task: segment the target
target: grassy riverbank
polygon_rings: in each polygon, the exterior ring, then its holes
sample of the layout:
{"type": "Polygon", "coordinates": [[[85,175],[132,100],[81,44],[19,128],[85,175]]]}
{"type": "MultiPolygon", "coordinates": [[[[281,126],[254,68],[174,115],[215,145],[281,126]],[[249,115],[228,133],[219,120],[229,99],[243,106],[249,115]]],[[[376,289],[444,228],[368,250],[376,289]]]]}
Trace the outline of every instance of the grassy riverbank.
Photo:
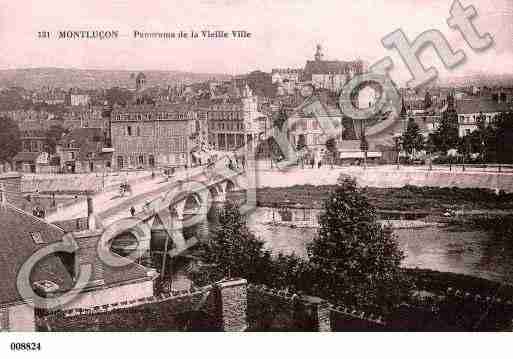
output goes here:
{"type": "MultiPolygon", "coordinates": [[[[496,210],[513,211],[513,194],[496,194],[493,190],[481,189],[475,189],[426,187],[407,186],[399,188],[381,188],[367,187],[365,190],[370,201],[379,211],[416,211],[436,214],[441,213],[450,208],[462,210],[482,210],[491,211],[496,210]]],[[[285,188],[273,188],[267,187],[257,189],[257,206],[272,207],[285,203],[296,204],[310,208],[320,208],[334,186],[330,185],[317,186],[307,185],[299,185],[285,188]]]]}

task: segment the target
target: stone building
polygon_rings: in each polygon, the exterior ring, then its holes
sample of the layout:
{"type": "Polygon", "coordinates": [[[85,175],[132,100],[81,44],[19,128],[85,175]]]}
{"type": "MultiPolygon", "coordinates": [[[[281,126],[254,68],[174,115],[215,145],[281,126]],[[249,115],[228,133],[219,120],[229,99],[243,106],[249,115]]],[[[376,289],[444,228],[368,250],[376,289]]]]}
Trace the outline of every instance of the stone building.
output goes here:
{"type": "Polygon", "coordinates": [[[86,93],[86,92],[76,88],[74,88],[69,90],[67,97],[67,104],[71,106],[85,106],[89,104],[91,99],[89,94],[86,93]]]}
{"type": "Polygon", "coordinates": [[[0,293],[0,331],[36,331],[38,316],[44,313],[44,308],[35,309],[33,296],[22,296],[17,288],[18,274],[27,261],[37,252],[50,245],[63,241],[63,237],[76,243],[77,248],[73,253],[61,252],[52,253],[36,263],[32,269],[28,284],[34,292],[43,297],[58,297],[72,290],[81,265],[91,266],[92,271],[84,287],[71,302],[52,309],[69,310],[76,308],[92,309],[120,302],[134,302],[138,299],[154,295],[154,286],[155,272],[138,264],[127,262],[124,267],[114,268],[104,264],[100,259],[97,252],[98,242],[102,232],[94,229],[66,234],[62,229],[15,207],[9,203],[1,195],[0,212],[0,219],[3,229],[0,233],[0,255],[3,259],[0,263],[0,284],[2,289],[0,293]]]}
{"type": "Polygon", "coordinates": [[[366,71],[364,62],[360,60],[351,61],[347,62],[343,61],[327,61],[323,59],[323,54],[321,45],[317,45],[317,49],[313,60],[307,61],[304,70],[303,80],[308,81],[318,88],[327,89],[334,92],[339,92],[348,81],[356,75],[364,73],[366,71]]]}
{"type": "Polygon", "coordinates": [[[115,107],[111,114],[111,139],[115,154],[113,166],[118,169],[133,168],[149,168],[165,166],[178,167],[190,165],[191,161],[192,138],[200,131],[200,123],[197,112],[189,105],[131,105],[124,107],[115,107]]]}
{"type": "Polygon", "coordinates": [[[241,147],[247,146],[251,148],[256,146],[260,134],[265,132],[266,116],[258,111],[258,101],[257,96],[253,95],[252,90],[246,85],[242,93],[240,98],[234,98],[212,101],[208,107],[207,117],[209,126],[208,130],[209,136],[209,143],[214,149],[222,151],[231,151],[241,147]]]}
{"type": "Polygon", "coordinates": [[[112,158],[112,154],[105,148],[106,142],[105,135],[102,129],[98,128],[76,128],[69,133],[63,136],[56,148],[56,153],[60,160],[60,166],[63,171],[71,173],[79,173],[96,172],[111,168],[112,158]]]}
{"type": "Polygon", "coordinates": [[[45,146],[47,138],[45,131],[42,129],[27,129],[21,133],[22,151],[27,152],[41,152],[45,150],[45,146]]]}
{"type": "Polygon", "coordinates": [[[493,123],[498,117],[501,112],[508,112],[513,110],[513,105],[510,103],[498,101],[494,101],[494,99],[483,98],[479,97],[480,98],[465,99],[456,101],[456,110],[458,114],[459,136],[462,137],[478,129],[479,123],[481,119],[487,124],[493,123]]]}
{"type": "Polygon", "coordinates": [[[329,121],[340,130],[340,138],[342,135],[342,114],[338,108],[334,106],[326,104],[316,96],[308,101],[295,108],[288,118],[289,126],[289,131],[288,135],[291,144],[295,146],[306,146],[310,151],[317,152],[324,150],[326,147],[326,142],[328,138],[325,133],[322,126],[322,121],[329,121]],[[316,104],[322,107],[322,111],[314,115],[316,104]]]}

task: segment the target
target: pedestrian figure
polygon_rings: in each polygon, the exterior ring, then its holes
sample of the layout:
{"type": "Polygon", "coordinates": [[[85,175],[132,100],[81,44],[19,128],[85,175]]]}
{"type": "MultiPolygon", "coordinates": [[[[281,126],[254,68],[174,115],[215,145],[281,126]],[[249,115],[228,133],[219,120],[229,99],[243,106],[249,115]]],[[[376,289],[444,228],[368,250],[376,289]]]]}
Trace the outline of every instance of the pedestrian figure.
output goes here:
{"type": "Polygon", "coordinates": [[[135,208],[132,206],[130,209],[131,216],[135,216],[135,212],[136,212],[135,208]]]}

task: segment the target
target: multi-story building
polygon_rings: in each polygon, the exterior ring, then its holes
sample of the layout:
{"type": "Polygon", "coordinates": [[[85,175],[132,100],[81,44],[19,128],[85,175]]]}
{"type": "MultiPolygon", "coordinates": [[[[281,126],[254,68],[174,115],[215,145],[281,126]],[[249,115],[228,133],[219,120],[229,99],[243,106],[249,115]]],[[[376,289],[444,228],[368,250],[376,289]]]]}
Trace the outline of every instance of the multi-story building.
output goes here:
{"type": "Polygon", "coordinates": [[[105,128],[106,122],[102,116],[103,106],[73,106],[71,107],[67,107],[65,112],[62,113],[63,123],[64,128],[105,128]]]}
{"type": "Polygon", "coordinates": [[[44,129],[27,129],[21,133],[21,145],[22,151],[27,152],[42,152],[46,150],[45,146],[47,138],[44,129]]]}
{"type": "Polygon", "coordinates": [[[456,110],[458,114],[459,136],[462,137],[474,131],[478,128],[480,120],[483,120],[485,124],[493,123],[501,112],[513,111],[513,104],[484,98],[473,98],[456,101],[456,110]]]}
{"type": "Polygon", "coordinates": [[[32,102],[35,104],[39,104],[56,105],[65,104],[66,98],[66,93],[62,89],[50,88],[49,87],[43,89],[40,91],[34,93],[32,97],[32,102]]]}
{"type": "Polygon", "coordinates": [[[299,83],[301,81],[303,74],[303,69],[285,68],[274,68],[271,73],[272,83],[282,83],[285,81],[287,81],[295,83],[299,83]]]}
{"type": "Polygon", "coordinates": [[[342,114],[338,108],[330,105],[324,104],[325,116],[315,116],[309,108],[310,104],[318,100],[317,98],[312,98],[311,100],[300,105],[289,115],[288,120],[289,124],[289,142],[295,146],[305,146],[313,152],[318,152],[325,149],[328,138],[322,126],[322,121],[330,121],[333,126],[340,129],[340,139],[343,131],[342,122],[342,114]]]}
{"type": "Polygon", "coordinates": [[[56,149],[57,156],[60,158],[60,165],[62,170],[66,172],[79,173],[96,172],[111,168],[112,156],[111,152],[105,150],[105,145],[106,141],[104,133],[101,128],[77,128],[62,137],[56,149]]]}
{"type": "Polygon", "coordinates": [[[111,116],[111,140],[114,151],[114,167],[118,169],[129,168],[144,168],[161,166],[178,167],[191,165],[191,152],[193,145],[192,138],[196,137],[200,129],[198,114],[190,105],[131,105],[124,107],[114,107],[111,116]]]}
{"type": "Polygon", "coordinates": [[[242,92],[242,97],[238,98],[230,98],[211,101],[207,113],[209,127],[208,130],[209,144],[217,150],[226,151],[230,151],[242,147],[253,148],[257,144],[260,134],[265,133],[266,116],[258,111],[258,101],[256,96],[252,92],[250,88],[246,85],[242,92]]]}
{"type": "Polygon", "coordinates": [[[89,94],[85,92],[78,89],[70,89],[67,99],[67,104],[71,106],[85,106],[89,104],[91,99],[89,94]]]}
{"type": "Polygon", "coordinates": [[[318,88],[327,89],[334,92],[339,92],[348,81],[356,75],[361,74],[366,71],[364,62],[360,60],[351,61],[347,62],[343,61],[329,61],[323,60],[322,46],[317,44],[317,50],[314,57],[314,60],[307,61],[304,70],[303,80],[308,81],[318,88]]]}

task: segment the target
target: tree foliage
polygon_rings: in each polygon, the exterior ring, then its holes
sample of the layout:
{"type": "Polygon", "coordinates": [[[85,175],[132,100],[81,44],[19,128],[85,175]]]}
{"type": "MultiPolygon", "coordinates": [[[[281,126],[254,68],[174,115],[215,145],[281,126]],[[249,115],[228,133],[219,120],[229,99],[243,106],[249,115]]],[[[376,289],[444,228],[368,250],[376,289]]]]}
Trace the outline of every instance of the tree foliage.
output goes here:
{"type": "Polygon", "coordinates": [[[430,108],[432,105],[432,99],[430,94],[429,91],[426,91],[425,97],[424,100],[424,107],[426,110],[430,108]]]}
{"type": "Polygon", "coordinates": [[[283,124],[287,121],[288,117],[285,108],[282,106],[279,110],[277,114],[274,116],[273,121],[273,127],[276,127],[281,130],[283,126],[283,124]]]}
{"type": "Polygon", "coordinates": [[[0,117],[0,161],[11,161],[14,156],[21,150],[21,134],[18,125],[11,118],[5,117],[0,117]]]}
{"type": "Polygon", "coordinates": [[[325,203],[324,213],[321,217],[318,236],[308,247],[309,255],[307,259],[283,254],[272,255],[264,246],[264,242],[260,240],[247,228],[244,218],[234,204],[228,204],[220,212],[219,219],[208,244],[203,244],[202,252],[204,261],[211,264],[195,274],[196,279],[201,278],[198,284],[204,284],[227,277],[242,277],[253,283],[262,283],[275,288],[286,288],[325,298],[331,301],[367,310],[377,310],[384,313],[408,297],[411,287],[399,267],[403,256],[398,247],[396,239],[390,230],[381,226],[376,219],[375,211],[368,201],[362,190],[358,189],[354,180],[342,180],[325,203]]]}
{"type": "Polygon", "coordinates": [[[62,136],[66,131],[61,125],[53,125],[49,127],[49,128],[46,132],[46,139],[45,144],[47,148],[50,153],[55,153],[57,143],[58,143],[62,136]]]}
{"type": "Polygon", "coordinates": [[[461,146],[464,146],[465,152],[480,153],[480,161],[507,163],[513,163],[513,112],[505,112],[499,114],[495,121],[487,123],[481,113],[478,119],[478,125],[476,130],[466,135],[461,141],[461,146]]]}
{"type": "Polygon", "coordinates": [[[421,133],[418,125],[413,118],[410,118],[408,122],[406,130],[403,135],[401,139],[404,150],[409,154],[411,154],[415,151],[421,151],[424,147],[424,138],[421,133]]]}
{"type": "Polygon", "coordinates": [[[453,148],[457,148],[460,140],[459,135],[458,115],[455,109],[452,106],[442,113],[439,127],[437,129],[432,135],[433,141],[436,148],[438,150],[445,154],[448,150],[453,148]]]}
{"type": "Polygon", "coordinates": [[[258,239],[249,229],[246,225],[244,218],[240,213],[237,207],[233,203],[229,202],[220,210],[218,221],[211,235],[209,243],[204,246],[205,260],[209,263],[214,263],[216,267],[215,276],[219,279],[226,277],[241,277],[254,282],[261,283],[266,281],[263,277],[269,268],[271,252],[264,249],[264,242],[258,239]]]}
{"type": "Polygon", "coordinates": [[[323,213],[320,218],[320,227],[317,238],[309,245],[309,259],[317,280],[313,289],[318,295],[327,299],[364,308],[378,308],[382,310],[390,309],[408,296],[410,287],[400,268],[403,255],[391,230],[383,227],[377,221],[375,211],[362,190],[358,189],[354,180],[344,178],[324,203],[323,213]]]}

